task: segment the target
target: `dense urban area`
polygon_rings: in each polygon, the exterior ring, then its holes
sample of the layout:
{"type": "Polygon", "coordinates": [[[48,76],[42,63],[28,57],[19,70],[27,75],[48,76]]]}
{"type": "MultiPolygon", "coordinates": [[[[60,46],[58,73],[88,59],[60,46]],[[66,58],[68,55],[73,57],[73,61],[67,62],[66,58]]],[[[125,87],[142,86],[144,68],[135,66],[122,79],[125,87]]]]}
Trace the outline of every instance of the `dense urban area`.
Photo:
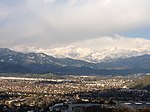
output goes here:
{"type": "Polygon", "coordinates": [[[42,75],[34,74],[1,74],[0,79],[0,112],[104,112],[102,111],[109,112],[150,112],[150,93],[149,88],[150,78],[149,74],[135,74],[127,76],[78,76],[68,75],[64,76],[49,74],[42,75]],[[140,82],[142,80],[143,84],[140,82]]]}

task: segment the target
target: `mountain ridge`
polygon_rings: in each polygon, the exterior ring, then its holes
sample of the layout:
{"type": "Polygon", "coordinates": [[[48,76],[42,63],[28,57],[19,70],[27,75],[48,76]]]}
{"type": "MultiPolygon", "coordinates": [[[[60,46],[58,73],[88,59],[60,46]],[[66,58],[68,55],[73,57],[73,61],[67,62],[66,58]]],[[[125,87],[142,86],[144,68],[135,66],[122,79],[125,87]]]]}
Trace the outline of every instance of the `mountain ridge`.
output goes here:
{"type": "Polygon", "coordinates": [[[68,58],[56,58],[52,56],[42,53],[33,53],[35,52],[28,53],[24,53],[13,51],[9,49],[5,48],[0,48],[0,71],[1,73],[5,72],[16,73],[46,73],[63,74],[67,74],[86,75],[114,75],[119,74],[124,75],[128,74],[141,73],[150,73],[150,55],[148,54],[143,55],[141,56],[137,56],[126,58],[125,59],[119,58],[110,62],[108,61],[98,63],[94,63],[86,62],[82,60],[76,60],[68,58]]]}
{"type": "Polygon", "coordinates": [[[108,61],[110,62],[115,60],[119,58],[123,58],[122,59],[131,57],[136,56],[138,56],[146,54],[150,54],[150,50],[146,47],[146,48],[131,49],[127,48],[120,48],[116,47],[101,49],[102,48],[98,49],[88,48],[73,46],[75,45],[72,45],[68,46],[52,48],[46,48],[28,47],[22,48],[22,50],[17,50],[22,52],[26,51],[27,52],[31,52],[33,51],[37,53],[42,52],[52,56],[56,58],[69,58],[77,60],[81,60],[92,63],[98,63],[108,61]]]}

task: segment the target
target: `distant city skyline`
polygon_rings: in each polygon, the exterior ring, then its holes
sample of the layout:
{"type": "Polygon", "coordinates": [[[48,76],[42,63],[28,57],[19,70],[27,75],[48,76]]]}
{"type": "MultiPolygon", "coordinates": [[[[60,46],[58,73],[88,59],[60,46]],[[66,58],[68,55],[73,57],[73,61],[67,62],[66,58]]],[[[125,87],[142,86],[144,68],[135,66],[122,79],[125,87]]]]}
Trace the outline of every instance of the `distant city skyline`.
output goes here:
{"type": "Polygon", "coordinates": [[[28,47],[36,47],[45,49],[64,46],[73,45],[83,47],[87,47],[96,49],[103,48],[108,48],[115,47],[122,48],[126,47],[130,49],[136,49],[143,47],[149,49],[150,47],[150,35],[149,31],[150,27],[150,1],[148,0],[86,0],[12,0],[0,0],[0,47],[6,47],[18,49],[22,49],[28,47]]]}

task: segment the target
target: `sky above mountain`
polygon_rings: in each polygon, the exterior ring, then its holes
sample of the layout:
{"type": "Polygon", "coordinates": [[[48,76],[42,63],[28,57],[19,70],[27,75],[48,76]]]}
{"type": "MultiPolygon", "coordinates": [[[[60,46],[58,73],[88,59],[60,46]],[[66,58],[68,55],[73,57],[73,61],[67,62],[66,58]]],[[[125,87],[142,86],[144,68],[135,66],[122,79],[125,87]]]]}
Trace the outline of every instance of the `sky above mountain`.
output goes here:
{"type": "Polygon", "coordinates": [[[46,48],[62,46],[67,45],[75,45],[84,47],[88,47],[97,49],[101,48],[122,47],[120,48],[126,47],[130,49],[134,48],[138,48],[145,47],[149,48],[150,38],[150,31],[149,33],[150,25],[150,0],[0,0],[0,47],[6,47],[20,49],[26,47],[33,47],[46,48]]]}

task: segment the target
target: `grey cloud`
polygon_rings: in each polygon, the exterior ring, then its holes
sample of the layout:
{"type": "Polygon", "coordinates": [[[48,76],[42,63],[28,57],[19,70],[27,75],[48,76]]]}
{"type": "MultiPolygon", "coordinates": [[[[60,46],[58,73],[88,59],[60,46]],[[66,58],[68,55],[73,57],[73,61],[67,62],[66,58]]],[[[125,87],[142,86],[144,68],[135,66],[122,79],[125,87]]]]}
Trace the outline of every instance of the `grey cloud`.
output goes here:
{"type": "MultiPolygon", "coordinates": [[[[16,45],[20,44],[40,46],[49,46],[60,45],[68,43],[72,43],[85,40],[94,38],[106,35],[110,35],[122,32],[128,31],[135,28],[145,26],[150,26],[150,6],[149,8],[150,1],[148,0],[89,0],[62,0],[61,2],[58,0],[25,0],[20,2],[20,0],[15,0],[12,4],[8,2],[12,0],[7,0],[7,2],[3,3],[3,11],[0,11],[0,40],[2,45],[8,44],[10,47],[16,45]],[[1,19],[3,16],[4,10],[8,10],[8,13],[3,20],[1,19]]],[[[2,0],[0,0],[0,3],[2,3],[2,0]]]]}

